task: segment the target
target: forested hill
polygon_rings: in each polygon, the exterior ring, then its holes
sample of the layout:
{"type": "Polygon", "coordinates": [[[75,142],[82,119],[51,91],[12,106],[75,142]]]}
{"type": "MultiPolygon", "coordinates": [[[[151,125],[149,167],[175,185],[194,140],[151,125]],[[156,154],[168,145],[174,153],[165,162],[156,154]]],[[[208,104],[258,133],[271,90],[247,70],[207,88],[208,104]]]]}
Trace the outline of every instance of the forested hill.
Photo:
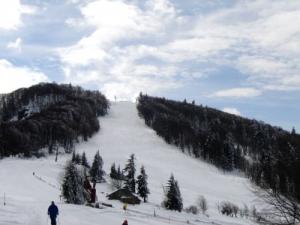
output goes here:
{"type": "Polygon", "coordinates": [[[48,148],[50,153],[59,147],[63,147],[67,151],[71,151],[75,143],[81,139],[86,140],[99,130],[100,126],[97,117],[105,115],[109,107],[108,100],[99,91],[90,91],[84,90],[80,87],[69,85],[60,85],[53,83],[42,83],[31,87],[19,89],[9,94],[2,95],[0,102],[0,157],[19,154],[27,156],[38,154],[38,150],[42,148],[48,148]]]}
{"type": "Polygon", "coordinates": [[[294,130],[290,133],[280,128],[276,127],[254,120],[247,119],[220,111],[215,109],[182,102],[174,101],[163,98],[152,97],[140,94],[137,107],[140,116],[144,118],[146,124],[154,129],[159,136],[163,137],[167,143],[176,145],[186,152],[198,158],[201,158],[211,163],[224,170],[230,171],[238,169],[244,172],[257,184],[266,188],[271,188],[289,196],[293,196],[300,200],[300,176],[297,174],[300,170],[300,136],[294,130]]]}

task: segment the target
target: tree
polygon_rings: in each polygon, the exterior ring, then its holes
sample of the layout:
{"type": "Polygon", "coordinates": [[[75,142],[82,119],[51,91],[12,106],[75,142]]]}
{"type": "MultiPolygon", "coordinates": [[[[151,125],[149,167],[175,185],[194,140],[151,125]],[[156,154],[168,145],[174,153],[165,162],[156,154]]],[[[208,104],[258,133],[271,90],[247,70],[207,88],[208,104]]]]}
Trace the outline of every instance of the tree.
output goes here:
{"type": "Polygon", "coordinates": [[[125,180],[124,173],[121,169],[119,164],[117,172],[117,179],[121,180],[125,180]]]}
{"type": "Polygon", "coordinates": [[[72,158],[72,162],[79,165],[80,163],[81,165],[81,160],[82,160],[80,155],[77,153],[76,155],[75,151],[73,151],[72,158]]]}
{"type": "Polygon", "coordinates": [[[85,200],[84,193],[83,182],[83,178],[80,174],[75,165],[72,161],[68,161],[66,166],[62,184],[62,194],[67,203],[79,204],[83,204],[85,200]]]}
{"type": "Polygon", "coordinates": [[[86,155],[84,151],[81,157],[81,165],[82,165],[87,168],[90,168],[90,166],[86,157],[86,155]]]}
{"type": "Polygon", "coordinates": [[[291,133],[292,135],[296,135],[296,132],[295,127],[293,127],[291,133]]]}
{"type": "Polygon", "coordinates": [[[131,154],[130,158],[128,159],[127,164],[126,164],[124,169],[125,183],[125,188],[132,192],[133,193],[135,193],[135,184],[136,186],[135,175],[136,170],[135,167],[135,158],[134,154],[131,154]]]}
{"type": "Polygon", "coordinates": [[[110,173],[110,177],[113,179],[117,179],[117,172],[115,163],[113,163],[111,167],[110,173]]]}
{"type": "Polygon", "coordinates": [[[97,182],[105,182],[104,175],[105,173],[103,169],[103,160],[101,156],[100,157],[99,149],[95,155],[94,160],[92,166],[90,170],[90,176],[97,182]]]}
{"type": "Polygon", "coordinates": [[[76,159],[76,154],[74,150],[72,154],[72,158],[71,160],[74,164],[76,159]]]}
{"type": "Polygon", "coordinates": [[[198,201],[197,199],[197,203],[202,212],[202,214],[205,214],[206,210],[207,212],[208,207],[207,202],[204,196],[199,196],[198,201]]]}
{"type": "Polygon", "coordinates": [[[144,165],[143,167],[142,165],[140,172],[140,174],[137,178],[137,192],[144,200],[145,203],[147,200],[148,195],[150,192],[148,188],[148,183],[147,181],[148,177],[145,171],[144,165]]]}
{"type": "Polygon", "coordinates": [[[180,212],[182,211],[183,205],[180,190],[178,184],[178,183],[174,178],[173,174],[171,174],[171,176],[168,182],[168,184],[166,194],[166,198],[164,202],[164,205],[167,209],[172,210],[176,210],[180,212]]]}
{"type": "Polygon", "coordinates": [[[300,224],[300,205],[296,198],[289,196],[285,196],[277,192],[270,189],[263,190],[257,188],[253,190],[256,195],[265,203],[266,203],[270,206],[267,210],[260,212],[254,212],[257,216],[256,220],[260,224],[267,224],[274,225],[272,224],[281,225],[293,225],[300,224]]]}

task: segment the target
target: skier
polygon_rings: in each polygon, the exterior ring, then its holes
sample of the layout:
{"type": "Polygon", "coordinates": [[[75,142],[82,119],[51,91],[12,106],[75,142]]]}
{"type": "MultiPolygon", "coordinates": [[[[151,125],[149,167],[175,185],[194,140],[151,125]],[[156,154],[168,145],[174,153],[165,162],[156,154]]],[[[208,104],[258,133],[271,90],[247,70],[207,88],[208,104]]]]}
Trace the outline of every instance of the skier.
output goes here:
{"type": "Polygon", "coordinates": [[[121,224],[124,225],[128,225],[128,224],[127,220],[123,220],[125,221],[121,224]]]}
{"type": "Polygon", "coordinates": [[[56,217],[58,216],[59,212],[57,207],[54,203],[54,201],[52,201],[51,204],[48,209],[48,214],[51,220],[51,225],[55,225],[57,224],[56,221],[56,217]]]}

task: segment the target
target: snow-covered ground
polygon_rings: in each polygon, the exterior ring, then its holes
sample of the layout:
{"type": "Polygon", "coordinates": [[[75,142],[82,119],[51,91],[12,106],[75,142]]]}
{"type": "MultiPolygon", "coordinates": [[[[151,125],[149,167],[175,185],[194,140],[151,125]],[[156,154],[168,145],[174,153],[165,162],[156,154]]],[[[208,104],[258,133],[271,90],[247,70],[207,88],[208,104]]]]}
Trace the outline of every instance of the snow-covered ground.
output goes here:
{"type": "Polygon", "coordinates": [[[108,184],[97,185],[98,200],[112,204],[114,208],[97,209],[85,206],[79,206],[66,204],[60,201],[59,179],[66,161],[72,157],[69,155],[61,155],[56,163],[53,156],[39,159],[25,159],[8,158],[0,161],[0,225],[39,225],[50,224],[46,212],[51,200],[56,201],[60,210],[59,225],[92,225],[97,224],[120,225],[124,219],[128,219],[129,225],[186,224],[188,220],[190,224],[218,224],[222,225],[243,224],[254,224],[249,220],[222,216],[218,213],[217,204],[224,200],[232,202],[240,206],[244,204],[257,206],[256,198],[251,191],[251,185],[247,179],[236,175],[222,173],[213,166],[184,154],[175,147],[167,144],[145,125],[143,120],[138,117],[135,104],[128,102],[112,103],[109,115],[100,118],[101,130],[88,141],[77,145],[75,150],[79,153],[85,151],[88,159],[91,163],[95,153],[98,149],[103,158],[105,170],[109,173],[110,166],[114,162],[123,167],[131,153],[135,153],[138,173],[141,165],[143,164],[149,177],[148,181],[151,193],[148,203],[137,206],[129,206],[129,211],[125,214],[122,209],[122,204],[116,201],[110,201],[105,198],[106,194],[112,192],[112,187],[108,184]],[[201,215],[194,216],[190,214],[167,211],[160,207],[163,197],[163,188],[172,173],[179,183],[185,207],[195,204],[198,196],[203,195],[207,199],[209,206],[208,213],[209,217],[201,215]],[[6,205],[4,205],[4,194],[6,205]],[[153,216],[155,210],[156,217],[153,216]]]}

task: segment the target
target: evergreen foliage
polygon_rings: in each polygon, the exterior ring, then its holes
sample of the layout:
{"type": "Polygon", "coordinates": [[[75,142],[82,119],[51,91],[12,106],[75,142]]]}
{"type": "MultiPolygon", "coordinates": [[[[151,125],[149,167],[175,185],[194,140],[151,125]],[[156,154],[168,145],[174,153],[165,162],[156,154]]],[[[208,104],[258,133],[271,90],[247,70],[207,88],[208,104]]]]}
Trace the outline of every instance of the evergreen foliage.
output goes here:
{"type": "Polygon", "coordinates": [[[180,212],[182,211],[183,205],[180,190],[178,184],[178,183],[174,178],[173,174],[172,174],[168,182],[166,193],[166,198],[164,202],[164,205],[166,209],[179,211],[180,212]]]}
{"type": "Polygon", "coordinates": [[[110,177],[113,179],[118,179],[118,177],[115,163],[113,163],[111,167],[110,173],[110,177]]]}
{"type": "Polygon", "coordinates": [[[260,121],[252,120],[220,111],[215,109],[182,102],[153,97],[140,94],[137,107],[140,116],[144,118],[146,124],[154,129],[158,135],[162,137],[166,142],[177,146],[183,151],[197,158],[201,158],[213,164],[219,168],[226,171],[231,171],[237,169],[244,172],[256,184],[264,188],[270,188],[287,196],[290,196],[300,201],[300,176],[297,174],[300,169],[300,135],[293,129],[291,133],[278,127],[273,127],[260,121]]]}
{"type": "Polygon", "coordinates": [[[105,182],[104,175],[105,173],[103,169],[103,160],[101,156],[100,155],[99,150],[98,150],[94,157],[94,160],[90,169],[90,175],[92,178],[92,180],[95,180],[97,182],[105,182]]]}
{"type": "Polygon", "coordinates": [[[125,184],[125,188],[132,192],[133,193],[135,193],[135,184],[136,186],[135,174],[136,170],[135,165],[135,158],[134,154],[131,154],[130,158],[128,160],[126,166],[125,164],[124,172],[125,184]]]}
{"type": "Polygon", "coordinates": [[[74,143],[79,141],[79,138],[86,140],[99,130],[100,126],[97,117],[106,114],[109,106],[108,101],[99,91],[86,91],[79,87],[75,87],[71,85],[60,85],[53,83],[43,83],[27,88],[23,88],[2,96],[0,103],[0,157],[20,154],[27,156],[38,154],[38,150],[42,148],[49,148],[49,153],[53,153],[53,148],[62,147],[67,152],[71,152],[74,147],[74,143]]]}
{"type": "Polygon", "coordinates": [[[144,166],[142,166],[140,171],[140,175],[137,178],[137,192],[144,200],[144,202],[146,202],[148,197],[148,195],[150,192],[148,188],[148,183],[147,181],[148,177],[145,171],[145,170],[144,166]]]}
{"type": "Polygon", "coordinates": [[[81,165],[87,168],[90,168],[90,166],[86,157],[85,151],[84,153],[83,151],[81,158],[81,165]]]}
{"type": "Polygon", "coordinates": [[[85,202],[85,198],[83,184],[83,178],[80,173],[77,169],[75,165],[72,161],[69,161],[66,166],[65,169],[62,186],[62,195],[66,201],[67,203],[78,204],[82,204],[85,202]]]}

